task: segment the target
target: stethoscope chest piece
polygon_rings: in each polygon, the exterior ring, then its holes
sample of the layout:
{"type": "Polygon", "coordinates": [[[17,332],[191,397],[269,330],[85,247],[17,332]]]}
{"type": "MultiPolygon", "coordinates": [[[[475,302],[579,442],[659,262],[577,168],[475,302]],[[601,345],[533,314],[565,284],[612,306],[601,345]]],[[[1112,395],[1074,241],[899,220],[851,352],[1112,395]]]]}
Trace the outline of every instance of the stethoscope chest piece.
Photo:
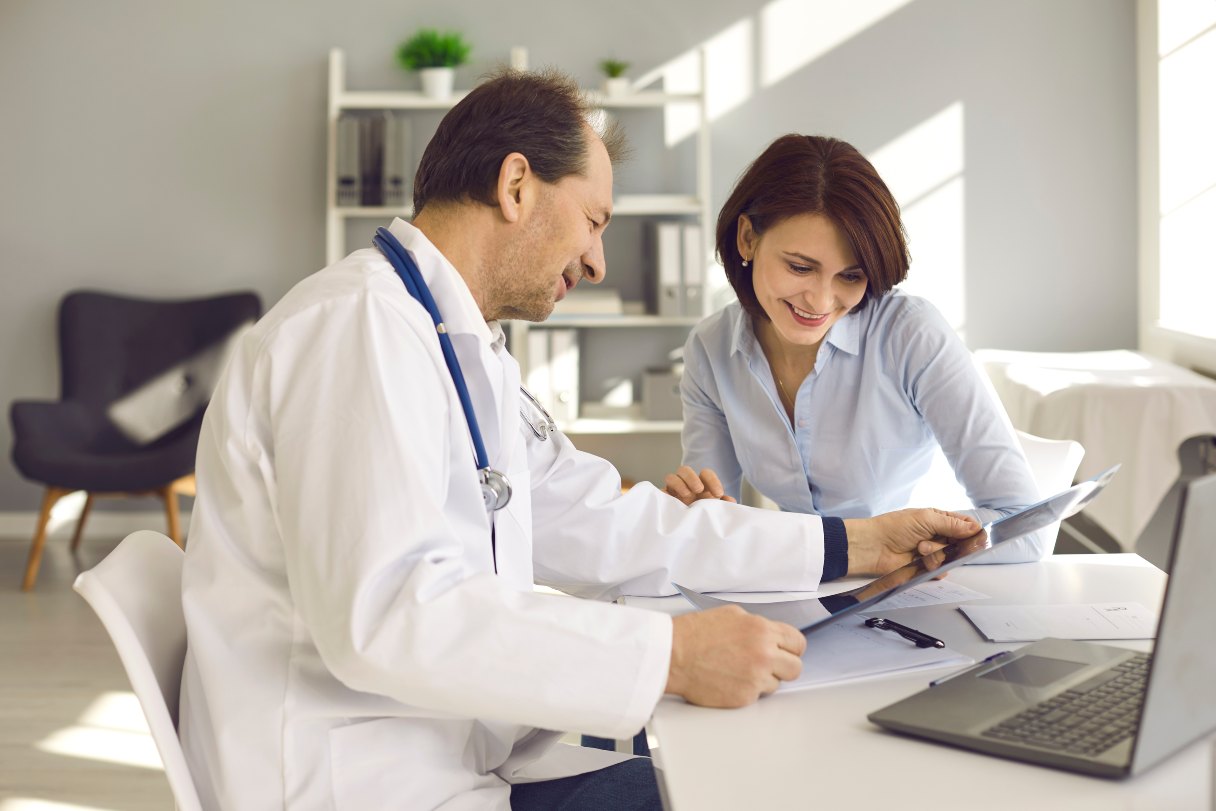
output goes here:
{"type": "Polygon", "coordinates": [[[512,488],[506,476],[498,471],[488,467],[478,470],[479,478],[483,497],[487,511],[493,512],[502,509],[510,502],[512,494],[512,488]]]}

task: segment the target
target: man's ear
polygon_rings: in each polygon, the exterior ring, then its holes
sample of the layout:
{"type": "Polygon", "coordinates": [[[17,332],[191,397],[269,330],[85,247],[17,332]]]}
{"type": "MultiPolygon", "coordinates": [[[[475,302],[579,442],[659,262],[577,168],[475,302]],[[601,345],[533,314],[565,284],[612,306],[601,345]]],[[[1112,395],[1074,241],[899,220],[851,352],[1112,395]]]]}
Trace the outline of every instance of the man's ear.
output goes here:
{"type": "Polygon", "coordinates": [[[737,223],[737,249],[740,256],[744,259],[750,261],[754,259],[757,237],[749,217],[745,214],[740,214],[737,223]]]}
{"type": "Polygon", "coordinates": [[[505,220],[511,223],[518,222],[529,203],[528,190],[533,177],[528,160],[523,154],[516,152],[506,156],[501,164],[496,189],[496,201],[505,220]]]}

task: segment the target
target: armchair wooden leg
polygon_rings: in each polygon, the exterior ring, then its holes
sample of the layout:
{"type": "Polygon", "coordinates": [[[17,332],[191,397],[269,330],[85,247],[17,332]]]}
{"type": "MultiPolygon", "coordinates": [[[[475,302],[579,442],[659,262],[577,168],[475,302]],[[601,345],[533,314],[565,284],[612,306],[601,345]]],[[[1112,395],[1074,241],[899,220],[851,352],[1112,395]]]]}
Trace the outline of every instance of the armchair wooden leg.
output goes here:
{"type": "Polygon", "coordinates": [[[160,489],[159,494],[164,503],[168,526],[168,533],[171,539],[180,547],[184,549],[184,539],[181,534],[179,508],[177,491],[172,483],[160,489]]]}
{"type": "Polygon", "coordinates": [[[72,491],[56,487],[48,487],[44,496],[36,530],[29,554],[22,587],[22,591],[30,591],[36,583],[52,510],[57,502],[72,491]]]}
{"type": "Polygon", "coordinates": [[[82,537],[83,530],[86,520],[90,513],[91,508],[93,504],[94,496],[92,492],[86,493],[86,500],[79,517],[75,531],[71,542],[70,549],[71,553],[76,553],[79,547],[82,537]]]}

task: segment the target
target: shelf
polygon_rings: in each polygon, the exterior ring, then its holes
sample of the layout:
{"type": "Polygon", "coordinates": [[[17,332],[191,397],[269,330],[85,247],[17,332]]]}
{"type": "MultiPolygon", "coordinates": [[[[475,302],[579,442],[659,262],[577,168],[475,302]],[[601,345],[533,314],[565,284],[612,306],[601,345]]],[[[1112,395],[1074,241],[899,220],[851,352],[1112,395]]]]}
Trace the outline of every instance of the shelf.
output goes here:
{"type": "Polygon", "coordinates": [[[679,433],[682,428],[682,422],[677,420],[653,421],[649,420],[615,418],[611,419],[581,418],[572,422],[559,424],[559,428],[566,434],[582,434],[586,435],[679,433]]]}
{"type": "Polygon", "coordinates": [[[670,104],[687,103],[697,103],[701,101],[701,93],[665,93],[661,91],[639,91],[617,96],[608,96],[598,91],[585,91],[584,95],[588,103],[603,109],[628,108],[641,108],[664,107],[670,104]]]}
{"type": "Polygon", "coordinates": [[[621,194],[614,199],[613,216],[634,215],[650,216],[657,215],[698,215],[702,213],[702,206],[700,198],[690,195],[668,194],[621,194]]]}
{"type": "MultiPolygon", "coordinates": [[[[344,91],[336,96],[334,103],[337,110],[384,109],[409,110],[447,110],[464,98],[468,91],[458,91],[447,99],[436,99],[428,97],[417,91],[344,91]]],[[[671,104],[700,102],[700,93],[666,93],[659,91],[644,91],[618,96],[608,96],[596,91],[588,91],[584,94],[589,104],[602,109],[661,108],[671,104]]]]}
{"type": "Polygon", "coordinates": [[[529,323],[528,329],[563,328],[636,328],[661,327],[694,327],[701,319],[697,316],[666,317],[654,315],[571,314],[555,314],[545,321],[537,323],[529,323]]]}
{"type": "Polygon", "coordinates": [[[412,204],[403,207],[391,206],[370,206],[336,207],[332,210],[339,217],[343,219],[399,217],[406,219],[412,218],[413,214],[412,204]]]}
{"type": "MultiPolygon", "coordinates": [[[[613,216],[633,216],[696,215],[701,213],[701,203],[698,197],[686,195],[634,194],[619,195],[614,202],[613,216]]],[[[371,218],[391,216],[399,216],[408,220],[413,214],[412,204],[403,207],[389,206],[366,207],[362,206],[334,207],[334,213],[341,218],[371,218]]]]}
{"type": "Polygon", "coordinates": [[[376,109],[447,110],[456,104],[466,95],[467,91],[457,92],[447,99],[435,99],[414,91],[346,91],[335,96],[334,103],[337,110],[376,109]]]}

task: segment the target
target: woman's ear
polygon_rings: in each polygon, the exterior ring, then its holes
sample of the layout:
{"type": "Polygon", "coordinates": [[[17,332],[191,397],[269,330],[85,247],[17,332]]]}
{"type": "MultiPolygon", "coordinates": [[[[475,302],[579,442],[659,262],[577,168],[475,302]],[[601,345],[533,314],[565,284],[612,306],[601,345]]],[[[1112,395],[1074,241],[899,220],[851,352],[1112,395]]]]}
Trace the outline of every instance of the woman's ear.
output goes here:
{"type": "Polygon", "coordinates": [[[506,156],[501,164],[496,189],[496,202],[505,220],[512,223],[518,222],[527,204],[526,189],[532,177],[529,162],[523,154],[516,152],[506,156]]]}
{"type": "Polygon", "coordinates": [[[736,243],[737,251],[743,260],[750,261],[754,259],[757,237],[749,217],[745,213],[738,216],[736,243]]]}

